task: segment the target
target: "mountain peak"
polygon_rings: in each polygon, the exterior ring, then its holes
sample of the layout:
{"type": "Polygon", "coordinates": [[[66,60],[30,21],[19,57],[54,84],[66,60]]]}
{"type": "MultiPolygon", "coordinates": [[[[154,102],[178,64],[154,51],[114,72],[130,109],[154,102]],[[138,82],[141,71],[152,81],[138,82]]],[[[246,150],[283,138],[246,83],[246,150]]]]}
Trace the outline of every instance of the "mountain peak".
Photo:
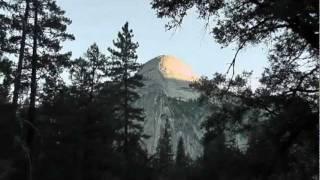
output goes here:
{"type": "Polygon", "coordinates": [[[150,138],[145,140],[146,148],[150,154],[154,154],[156,151],[159,138],[161,135],[161,130],[164,125],[164,116],[168,118],[172,132],[172,138],[173,148],[176,148],[180,137],[184,139],[186,151],[191,157],[196,158],[202,151],[200,140],[202,136],[202,132],[200,129],[200,124],[207,116],[205,108],[197,103],[196,99],[200,96],[199,92],[190,86],[191,82],[197,80],[197,75],[192,71],[191,67],[186,64],[181,60],[171,55],[161,55],[150,60],[143,65],[139,72],[142,77],[144,86],[136,90],[141,97],[135,102],[137,106],[144,109],[146,120],[144,128],[146,134],[150,135],[150,138]]]}
{"type": "Polygon", "coordinates": [[[148,91],[156,86],[155,90],[164,92],[168,97],[179,98],[184,100],[195,99],[198,97],[198,93],[190,88],[190,83],[199,79],[197,75],[192,71],[191,67],[186,64],[181,60],[171,55],[162,55],[152,59],[144,64],[138,73],[143,76],[145,87],[148,91]]]}
{"type": "Polygon", "coordinates": [[[194,81],[198,79],[198,76],[193,72],[191,67],[183,62],[183,61],[171,55],[163,55],[159,57],[160,59],[160,64],[159,69],[166,78],[179,80],[188,81],[194,81]]]}
{"type": "Polygon", "coordinates": [[[194,81],[200,78],[193,72],[192,68],[181,60],[172,55],[161,55],[151,60],[144,65],[144,67],[148,67],[147,69],[151,68],[154,69],[158,69],[164,78],[185,81],[194,81]]]}

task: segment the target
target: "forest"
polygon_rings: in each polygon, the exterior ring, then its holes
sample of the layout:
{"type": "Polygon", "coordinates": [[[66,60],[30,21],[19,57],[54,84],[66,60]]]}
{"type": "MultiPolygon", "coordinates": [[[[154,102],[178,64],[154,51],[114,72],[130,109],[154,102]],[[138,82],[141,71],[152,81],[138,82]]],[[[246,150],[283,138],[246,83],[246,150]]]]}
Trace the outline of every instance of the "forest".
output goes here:
{"type": "Polygon", "coordinates": [[[313,0],[150,0],[150,6],[159,19],[167,19],[166,30],[171,31],[177,28],[183,28],[183,22],[190,9],[195,9],[199,18],[211,24],[203,24],[209,31],[214,40],[222,46],[238,45],[226,74],[212,72],[213,77],[204,77],[190,85],[202,94],[199,101],[206,101],[210,106],[210,116],[200,125],[205,134],[202,139],[203,153],[193,160],[185,150],[184,140],[181,138],[175,149],[172,144],[170,126],[167,120],[161,134],[155,154],[149,154],[141,143],[150,136],[143,131],[145,118],[143,109],[135,107],[134,103],[139,97],[136,89],[143,86],[142,77],[138,72],[141,64],[137,63],[139,43],[134,38],[134,30],[129,27],[130,22],[125,22],[110,46],[101,48],[94,42],[80,58],[72,58],[72,52],[62,52],[64,41],[78,41],[67,28],[72,22],[55,0],[0,0],[0,176],[0,180],[209,180],[319,180],[319,1],[313,0]],[[238,53],[247,47],[264,43],[269,43],[268,59],[269,63],[259,79],[261,85],[254,90],[248,83],[252,72],[234,73],[238,53]],[[238,134],[246,138],[244,145],[240,146],[234,141],[238,134]]]}

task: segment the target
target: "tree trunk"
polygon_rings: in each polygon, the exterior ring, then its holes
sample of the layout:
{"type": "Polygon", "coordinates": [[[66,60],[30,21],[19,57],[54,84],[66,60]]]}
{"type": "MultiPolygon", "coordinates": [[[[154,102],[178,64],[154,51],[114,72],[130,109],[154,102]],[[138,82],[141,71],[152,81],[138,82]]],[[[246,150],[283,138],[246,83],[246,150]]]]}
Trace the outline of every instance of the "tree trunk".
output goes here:
{"type": "Polygon", "coordinates": [[[127,74],[127,62],[125,62],[124,69],[125,67],[124,84],[124,90],[125,94],[124,105],[125,123],[124,121],[125,125],[124,124],[125,128],[124,130],[126,131],[123,133],[125,133],[124,138],[124,152],[126,160],[128,160],[128,126],[129,122],[127,121],[129,121],[128,112],[128,92],[127,77],[128,79],[127,74]]]}
{"type": "MultiPolygon", "coordinates": [[[[31,63],[32,72],[31,73],[30,102],[28,114],[29,127],[28,129],[26,142],[29,149],[30,154],[31,164],[32,166],[33,160],[33,143],[35,131],[34,127],[36,112],[35,104],[37,91],[37,65],[37,61],[38,55],[37,57],[38,35],[38,4],[37,0],[33,0],[34,6],[34,17],[33,38],[33,51],[31,63]]],[[[29,180],[33,179],[32,178],[32,168],[31,171],[29,175],[29,180]]]]}
{"type": "MultiPolygon", "coordinates": [[[[20,44],[19,56],[18,60],[18,64],[17,69],[15,74],[14,85],[13,98],[12,102],[14,110],[13,112],[16,113],[17,110],[19,94],[21,86],[21,81],[22,67],[24,58],[25,44],[27,32],[27,25],[29,16],[30,6],[30,0],[26,0],[26,6],[24,15],[23,19],[22,34],[20,44]]],[[[23,126],[23,122],[20,122],[21,129],[23,126]]],[[[14,116],[16,120],[16,114],[14,116]]]]}
{"type": "MultiPolygon", "coordinates": [[[[28,110],[29,115],[28,117],[29,123],[33,124],[35,120],[35,109],[36,111],[35,105],[37,90],[37,65],[37,57],[38,59],[37,52],[37,48],[38,42],[37,44],[38,36],[38,12],[37,7],[38,9],[37,0],[34,0],[35,7],[34,14],[35,15],[34,20],[33,39],[33,53],[31,63],[32,72],[31,73],[30,97],[30,101],[29,112],[28,110]]],[[[28,133],[27,140],[27,144],[30,146],[32,142],[34,133],[34,128],[30,127],[28,133]]]]}

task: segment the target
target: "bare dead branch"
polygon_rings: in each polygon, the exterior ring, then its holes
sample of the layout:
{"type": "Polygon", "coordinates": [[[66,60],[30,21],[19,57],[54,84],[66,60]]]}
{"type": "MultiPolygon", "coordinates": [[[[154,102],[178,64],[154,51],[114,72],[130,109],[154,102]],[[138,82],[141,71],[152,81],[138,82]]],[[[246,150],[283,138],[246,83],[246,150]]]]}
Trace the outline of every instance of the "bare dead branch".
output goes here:
{"type": "Polygon", "coordinates": [[[245,44],[245,40],[244,42],[240,43],[236,52],[230,64],[226,73],[226,77],[228,75],[232,67],[232,74],[228,84],[227,90],[225,91],[229,91],[231,84],[231,82],[234,76],[235,72],[235,65],[236,59],[240,51],[241,50],[242,50],[245,44]]]}

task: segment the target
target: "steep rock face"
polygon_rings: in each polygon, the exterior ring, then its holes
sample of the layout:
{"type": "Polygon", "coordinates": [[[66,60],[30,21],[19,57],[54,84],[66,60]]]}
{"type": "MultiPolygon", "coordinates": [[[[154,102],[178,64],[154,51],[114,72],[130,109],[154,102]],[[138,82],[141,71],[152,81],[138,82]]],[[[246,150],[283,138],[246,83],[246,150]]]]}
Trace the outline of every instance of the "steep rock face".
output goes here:
{"type": "Polygon", "coordinates": [[[141,97],[136,103],[137,106],[144,108],[146,119],[144,126],[145,133],[152,136],[144,142],[149,153],[155,153],[161,130],[164,127],[165,119],[168,118],[171,126],[173,150],[176,151],[177,143],[180,136],[182,136],[185,144],[186,151],[194,158],[198,156],[202,153],[202,149],[200,142],[203,133],[201,132],[200,127],[201,122],[206,118],[207,112],[206,107],[198,102],[199,93],[189,87],[190,83],[198,79],[198,76],[192,72],[191,68],[173,56],[159,56],[145,63],[139,72],[143,77],[144,87],[140,88],[138,91],[141,97]]]}

